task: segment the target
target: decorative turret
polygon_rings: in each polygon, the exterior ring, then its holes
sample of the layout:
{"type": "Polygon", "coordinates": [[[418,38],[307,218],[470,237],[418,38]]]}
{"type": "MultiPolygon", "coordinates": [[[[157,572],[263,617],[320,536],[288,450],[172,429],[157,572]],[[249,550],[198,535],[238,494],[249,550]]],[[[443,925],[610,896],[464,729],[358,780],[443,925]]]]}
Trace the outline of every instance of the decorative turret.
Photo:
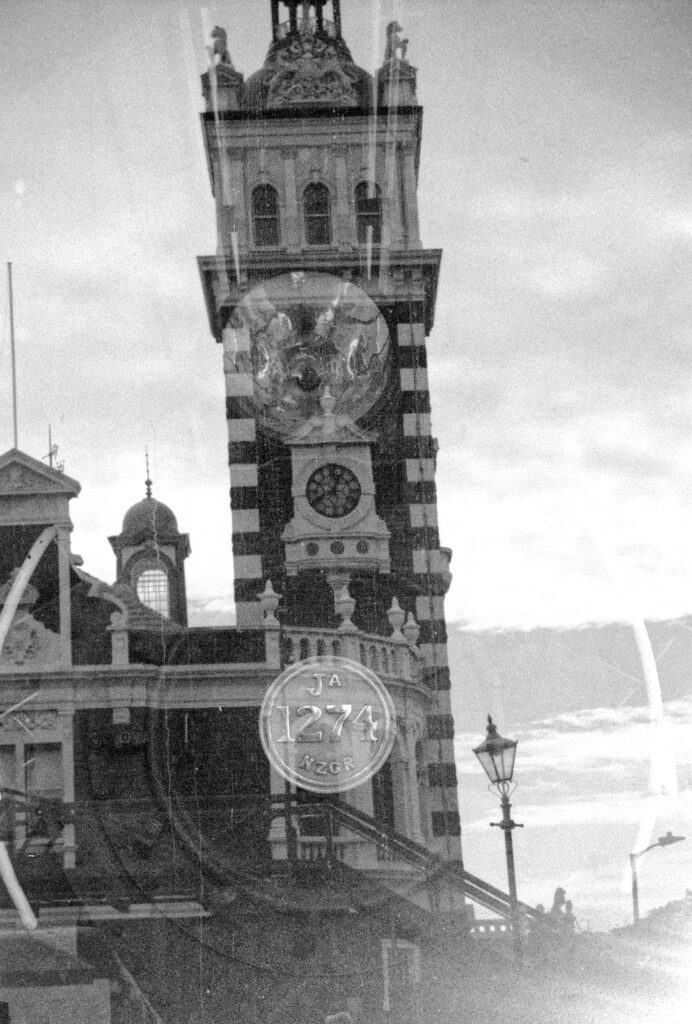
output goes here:
{"type": "Polygon", "coordinates": [[[372,105],[373,96],[372,77],[356,65],[342,36],[339,0],[281,0],[272,0],[272,41],[263,68],[248,80],[247,85],[243,87],[243,78],[233,67],[228,49],[225,31],[217,26],[212,33],[212,44],[208,48],[211,68],[201,79],[208,112],[220,113],[241,108],[257,111],[302,107],[364,107],[372,105]],[[288,20],[280,22],[280,6],[288,8],[288,20]],[[325,17],[324,11],[330,5],[332,9],[332,21],[325,17]]]}
{"type": "Polygon", "coordinates": [[[118,583],[127,583],[135,590],[142,603],[175,622],[186,626],[187,620],[184,568],[184,560],[190,553],[189,535],[179,532],[176,518],[171,508],[152,497],[152,482],[147,474],[145,498],[131,507],[125,514],[120,534],[108,539],[117,557],[116,578],[118,583]]]}

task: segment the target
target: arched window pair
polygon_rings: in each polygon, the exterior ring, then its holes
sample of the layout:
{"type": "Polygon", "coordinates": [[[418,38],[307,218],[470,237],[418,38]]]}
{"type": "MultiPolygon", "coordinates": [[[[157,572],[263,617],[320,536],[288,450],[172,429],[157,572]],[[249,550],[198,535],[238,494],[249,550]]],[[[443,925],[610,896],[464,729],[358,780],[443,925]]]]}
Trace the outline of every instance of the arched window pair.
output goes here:
{"type": "MultiPolygon", "coordinates": [[[[303,207],[306,244],[312,246],[330,245],[332,240],[331,221],[331,200],[328,188],[320,183],[310,183],[303,192],[303,207]]],[[[252,196],[252,213],[255,242],[257,247],[277,247],[280,243],[279,197],[273,186],[266,184],[255,187],[252,196]]],[[[362,181],[355,190],[356,231],[358,244],[365,244],[370,241],[374,244],[381,244],[381,200],[379,186],[362,181]]]]}

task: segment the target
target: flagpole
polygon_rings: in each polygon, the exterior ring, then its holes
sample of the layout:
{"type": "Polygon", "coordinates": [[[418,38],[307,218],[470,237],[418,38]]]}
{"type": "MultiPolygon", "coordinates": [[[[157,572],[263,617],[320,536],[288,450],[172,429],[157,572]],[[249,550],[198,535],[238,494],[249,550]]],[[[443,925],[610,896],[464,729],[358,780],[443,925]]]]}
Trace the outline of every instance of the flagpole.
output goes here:
{"type": "Polygon", "coordinates": [[[17,397],[16,359],[14,326],[13,301],[12,276],[12,265],[9,261],[7,264],[8,277],[9,299],[10,330],[11,350],[12,386],[14,447],[18,449],[18,430],[17,397]]]}

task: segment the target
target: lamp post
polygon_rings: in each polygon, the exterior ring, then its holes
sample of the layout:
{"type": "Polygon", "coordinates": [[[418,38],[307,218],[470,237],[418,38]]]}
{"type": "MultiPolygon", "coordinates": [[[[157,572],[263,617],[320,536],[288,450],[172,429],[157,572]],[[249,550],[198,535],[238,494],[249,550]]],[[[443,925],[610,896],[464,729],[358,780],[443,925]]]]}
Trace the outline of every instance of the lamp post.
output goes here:
{"type": "Polygon", "coordinates": [[[491,826],[499,827],[504,831],[505,852],[506,856],[511,920],[515,952],[517,959],[521,960],[522,952],[521,929],[519,919],[512,835],[513,828],[524,826],[512,820],[509,796],[513,792],[512,781],[517,741],[504,738],[500,735],[490,715],[488,717],[486,740],[473,750],[491,783],[497,790],[501,797],[502,822],[491,822],[491,826]]]}
{"type": "Polygon", "coordinates": [[[643,850],[629,854],[631,872],[632,886],[633,915],[635,924],[640,920],[637,868],[637,860],[647,852],[657,847],[662,847],[670,845],[680,841],[684,841],[686,837],[673,835],[669,830],[665,835],[658,837],[657,841],[651,844],[643,850]]]}

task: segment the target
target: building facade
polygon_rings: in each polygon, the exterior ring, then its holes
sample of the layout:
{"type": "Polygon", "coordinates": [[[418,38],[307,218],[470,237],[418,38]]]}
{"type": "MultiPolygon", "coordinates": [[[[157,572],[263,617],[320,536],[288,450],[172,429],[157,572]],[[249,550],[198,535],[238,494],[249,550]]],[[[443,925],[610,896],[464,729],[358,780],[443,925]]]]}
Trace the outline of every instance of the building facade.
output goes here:
{"type": "MultiPolygon", "coordinates": [[[[451,552],[439,542],[427,362],[441,253],[421,246],[416,190],[423,114],[416,100],[416,75],[396,23],[389,27],[383,63],[372,75],[355,65],[342,34],[339,0],[271,1],[271,42],[264,66],[247,80],[234,68],[223,29],[215,28],[204,75],[202,127],[218,225],[218,252],[198,260],[212,335],[222,352],[226,392],[237,626],[233,628],[188,627],[184,570],[191,544],[171,509],[153,497],[151,480],[110,541],[117,560],[112,585],[92,577],[71,553],[69,504],[80,484],[14,448],[0,458],[0,743],[4,840],[9,857],[2,925],[7,942],[22,938],[11,894],[25,893],[40,936],[61,949],[64,983],[57,1020],[78,1019],[89,993],[99,991],[98,1019],[222,1020],[231,1001],[238,1020],[353,1020],[413,1013],[428,954],[450,938],[463,943],[471,925],[473,901],[506,917],[507,897],[463,871],[444,613],[451,552]],[[259,713],[267,688],[282,671],[305,660],[337,657],[366,666],[384,683],[395,708],[396,734],[391,755],[371,780],[333,798],[286,784],[260,743],[259,713]]],[[[29,1020],[27,991],[49,983],[29,966],[0,982],[12,1022],[29,1020]]]]}

